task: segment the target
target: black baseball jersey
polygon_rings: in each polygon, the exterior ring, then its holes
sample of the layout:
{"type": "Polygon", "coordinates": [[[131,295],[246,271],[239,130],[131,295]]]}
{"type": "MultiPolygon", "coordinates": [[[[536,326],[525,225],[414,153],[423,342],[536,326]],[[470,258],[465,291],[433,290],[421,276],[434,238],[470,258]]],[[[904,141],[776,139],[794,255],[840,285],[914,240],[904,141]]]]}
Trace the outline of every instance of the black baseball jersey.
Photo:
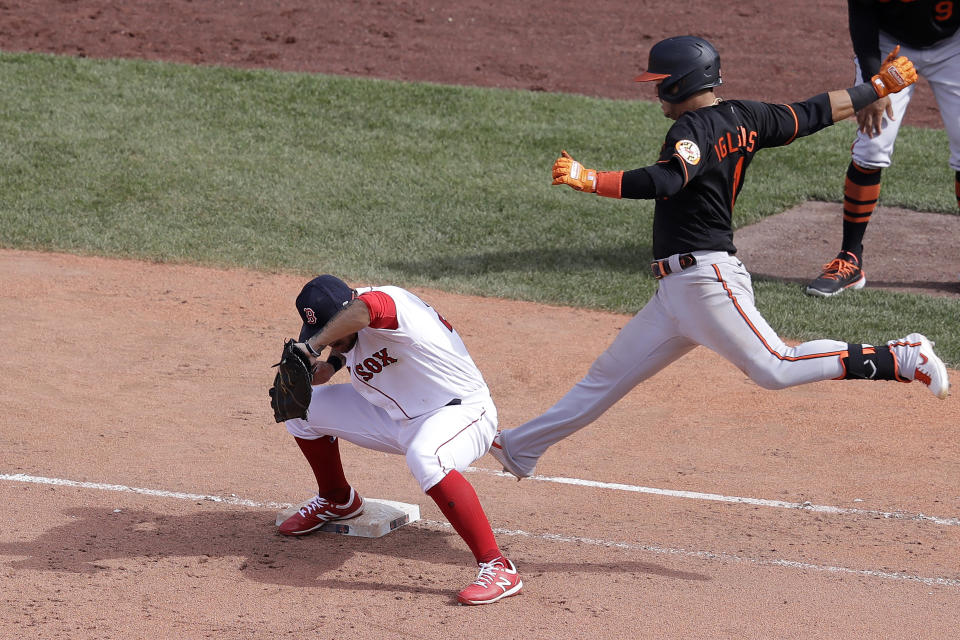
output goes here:
{"type": "Polygon", "coordinates": [[[899,43],[915,48],[928,48],[953,35],[960,26],[960,0],[848,0],[849,26],[853,47],[860,63],[861,72],[865,81],[878,72],[882,58],[889,52],[879,52],[878,31],[883,31],[899,43]]]}
{"type": "MultiPolygon", "coordinates": [[[[653,182],[658,186],[653,227],[653,253],[657,260],[674,254],[700,250],[737,252],[733,240],[732,213],[751,161],[759,149],[786,145],[798,137],[806,136],[832,124],[832,111],[827,94],[820,94],[805,101],[787,105],[750,101],[732,100],[687,112],[680,116],[668,132],[657,165],[643,169],[654,175],[653,182]],[[667,183],[660,176],[671,174],[676,181],[668,194],[663,194],[662,185],[667,183]]],[[[625,175],[623,197],[642,197],[626,188],[630,178],[625,175]]]]}

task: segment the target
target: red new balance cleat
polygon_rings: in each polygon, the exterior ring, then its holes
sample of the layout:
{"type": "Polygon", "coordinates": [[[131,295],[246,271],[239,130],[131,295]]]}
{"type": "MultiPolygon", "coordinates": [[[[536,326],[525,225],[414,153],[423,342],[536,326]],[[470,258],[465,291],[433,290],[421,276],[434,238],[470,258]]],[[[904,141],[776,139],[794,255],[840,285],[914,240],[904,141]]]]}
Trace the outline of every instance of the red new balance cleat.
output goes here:
{"type": "Polygon", "coordinates": [[[328,521],[348,519],[360,515],[365,507],[362,497],[351,488],[349,496],[344,504],[333,504],[328,500],[318,495],[282,523],[279,528],[279,533],[283,535],[298,536],[310,533],[318,529],[328,521]]]}
{"type": "Polygon", "coordinates": [[[507,559],[500,557],[489,563],[479,563],[480,570],[476,580],[458,594],[457,599],[460,604],[471,605],[479,605],[492,603],[504,598],[517,594],[521,591],[523,584],[513,563],[507,559]]]}

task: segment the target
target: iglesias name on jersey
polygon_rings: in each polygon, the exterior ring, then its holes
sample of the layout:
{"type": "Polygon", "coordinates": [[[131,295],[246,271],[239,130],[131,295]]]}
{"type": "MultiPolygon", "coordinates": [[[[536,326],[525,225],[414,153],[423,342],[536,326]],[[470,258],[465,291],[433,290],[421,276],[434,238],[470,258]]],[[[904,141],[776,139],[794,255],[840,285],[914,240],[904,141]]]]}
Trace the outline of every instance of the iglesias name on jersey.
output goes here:
{"type": "Polygon", "coordinates": [[[833,123],[828,94],[820,94],[808,100],[787,105],[741,100],[724,101],[715,106],[698,109],[682,114],[668,132],[657,163],[672,164],[682,176],[682,187],[675,195],[658,198],[655,203],[653,238],[654,257],[659,259],[678,253],[699,250],[724,251],[734,253],[732,216],[736,200],[753,157],[760,149],[786,145],[796,138],[808,135],[833,123]]]}
{"type": "Polygon", "coordinates": [[[480,392],[489,393],[486,383],[457,332],[438,312],[409,291],[393,286],[357,288],[358,295],[370,309],[371,325],[358,332],[356,344],[346,355],[353,387],[371,403],[382,408],[395,420],[408,420],[442,407],[453,401],[480,392]]]}

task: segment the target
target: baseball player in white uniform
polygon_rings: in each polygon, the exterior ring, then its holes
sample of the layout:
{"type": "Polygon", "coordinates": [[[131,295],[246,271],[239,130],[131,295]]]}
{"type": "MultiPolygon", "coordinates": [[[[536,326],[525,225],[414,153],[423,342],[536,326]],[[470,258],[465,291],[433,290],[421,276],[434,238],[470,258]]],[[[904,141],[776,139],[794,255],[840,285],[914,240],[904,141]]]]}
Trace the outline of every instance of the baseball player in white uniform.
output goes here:
{"type": "Polygon", "coordinates": [[[502,554],[474,489],[460,472],[487,451],[497,430],[497,411],[483,378],[454,327],[436,311],[409,291],[392,286],[353,289],[337,277],[325,274],[308,282],[296,300],[303,324],[298,343],[314,365],[314,387],[307,418],[288,420],[285,425],[312,467],[318,483],[318,496],[279,526],[281,535],[303,535],[314,531],[328,521],[352,517],[362,512],[363,500],[345,479],[337,444],[340,438],[362,447],[405,456],[407,465],[425,493],[432,498],[472,551],[480,568],[476,580],[457,594],[460,604],[486,604],[519,593],[523,584],[513,563],[502,554]],[[349,372],[350,384],[326,384],[341,366],[349,372]],[[326,361],[318,359],[325,347],[330,347],[326,361]]]}
{"type": "Polygon", "coordinates": [[[586,168],[563,151],[553,167],[553,183],[610,198],[655,199],[652,273],[659,282],[657,293],[625,326],[579,382],[547,412],[514,429],[497,433],[490,453],[516,477],[529,477],[547,448],[597,419],[627,392],[700,344],[723,356],[764,389],[777,389],[829,379],[918,380],[940,399],[949,395],[948,373],[927,338],[917,332],[879,346],[820,339],[789,347],[774,331],[755,307],[751,276],[736,254],[731,223],[734,204],[754,155],[764,148],[784,145],[852,115],[857,107],[877,100],[880,92],[896,90],[915,77],[908,60],[891,55],[884,63],[885,74],[852,88],[836,90],[788,105],[741,100],[721,100],[713,90],[721,84],[719,55],[709,42],[694,36],[679,36],[659,42],[651,49],[648,69],[637,81],[655,82],[664,115],[674,120],[655,164],[627,171],[598,171],[586,168]]]}

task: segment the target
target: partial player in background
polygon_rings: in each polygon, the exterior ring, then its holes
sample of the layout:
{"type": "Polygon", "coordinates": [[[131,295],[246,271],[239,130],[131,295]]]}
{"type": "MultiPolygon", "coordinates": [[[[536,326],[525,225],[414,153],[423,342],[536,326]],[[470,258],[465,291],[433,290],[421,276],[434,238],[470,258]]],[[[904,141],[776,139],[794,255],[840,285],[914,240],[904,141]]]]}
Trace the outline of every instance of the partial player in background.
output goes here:
{"type": "Polygon", "coordinates": [[[328,521],[348,518],[361,514],[364,501],[345,479],[339,451],[339,438],[369,449],[403,455],[412,474],[470,548],[480,568],[476,580],[457,594],[460,604],[486,604],[519,593],[523,586],[514,564],[501,553],[475,490],[460,472],[487,451],[497,430],[497,411],[486,384],[457,332],[443,317],[411,292],[392,286],[353,289],[337,277],[322,274],[305,285],[295,303],[303,323],[297,347],[302,350],[314,372],[312,392],[306,418],[288,419],[285,424],[312,468],[318,484],[318,496],[280,525],[279,533],[298,537],[315,531],[328,521]],[[349,372],[350,384],[325,385],[341,366],[349,372]],[[325,346],[331,347],[326,361],[318,359],[325,346]]]}
{"type": "MultiPolygon", "coordinates": [[[[720,99],[713,90],[721,83],[719,55],[709,42],[691,35],[659,41],[650,51],[648,70],[636,80],[654,82],[664,115],[674,120],[655,164],[628,171],[598,171],[587,169],[564,152],[553,166],[553,184],[612,198],[655,199],[652,273],[660,281],[657,293],[625,326],[579,382],[546,413],[514,429],[497,434],[490,453],[517,477],[529,476],[547,448],[594,421],[635,386],[701,344],[723,356],[763,388],[778,389],[829,379],[919,380],[941,399],[949,394],[947,368],[934,353],[931,342],[917,332],[879,346],[819,339],[791,347],[784,343],[756,309],[750,273],[734,254],[732,212],[752,159],[760,149],[788,144],[798,137],[811,135],[917,79],[908,59],[891,54],[868,84],[824,93],[791,105],[720,99]]],[[[575,113],[566,119],[576,123],[575,113]]]]}
{"type": "MultiPolygon", "coordinates": [[[[857,83],[879,72],[882,53],[900,45],[900,53],[912,61],[919,76],[926,78],[934,93],[949,140],[950,148],[950,166],[955,172],[955,193],[960,207],[960,30],[960,2],[953,0],[848,0],[850,34],[856,56],[857,83]]],[[[841,251],[806,288],[807,294],[824,297],[865,286],[866,279],[863,267],[863,237],[880,195],[882,169],[890,166],[898,131],[916,86],[911,85],[901,92],[883,97],[857,111],[858,133],[852,149],[852,159],[847,169],[844,192],[841,251]]]]}

